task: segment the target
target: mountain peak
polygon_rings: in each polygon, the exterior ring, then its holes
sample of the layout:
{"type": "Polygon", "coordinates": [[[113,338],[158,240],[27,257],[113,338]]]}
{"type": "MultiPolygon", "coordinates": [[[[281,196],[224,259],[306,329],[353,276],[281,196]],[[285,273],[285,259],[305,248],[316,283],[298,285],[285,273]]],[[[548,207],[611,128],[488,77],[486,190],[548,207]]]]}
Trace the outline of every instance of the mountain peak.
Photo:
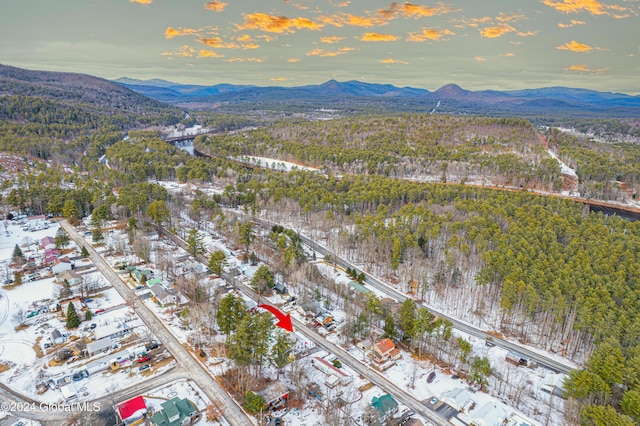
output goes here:
{"type": "Polygon", "coordinates": [[[433,91],[433,96],[444,98],[450,98],[454,99],[462,97],[470,93],[470,92],[453,83],[451,83],[443,86],[434,92],[433,91]]]}

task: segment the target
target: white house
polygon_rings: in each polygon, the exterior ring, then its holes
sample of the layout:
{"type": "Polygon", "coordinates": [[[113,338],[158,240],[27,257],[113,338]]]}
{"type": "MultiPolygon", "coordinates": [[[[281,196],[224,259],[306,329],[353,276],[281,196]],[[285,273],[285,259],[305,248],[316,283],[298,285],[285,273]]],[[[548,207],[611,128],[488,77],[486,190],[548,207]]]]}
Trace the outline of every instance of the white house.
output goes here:
{"type": "Polygon", "coordinates": [[[73,269],[72,268],[72,264],[70,259],[66,257],[62,258],[59,258],[55,261],[54,262],[51,267],[53,273],[57,275],[58,274],[62,273],[64,271],[73,269]]]}
{"type": "Polygon", "coordinates": [[[86,345],[86,350],[89,356],[92,356],[98,353],[106,351],[111,349],[115,347],[115,345],[111,337],[107,337],[90,343],[86,345]]]}
{"type": "Polygon", "coordinates": [[[154,296],[161,305],[165,305],[177,302],[174,294],[169,293],[161,284],[158,283],[153,285],[150,289],[154,296]]]}
{"type": "Polygon", "coordinates": [[[339,380],[342,385],[346,385],[352,381],[354,378],[343,370],[336,367],[334,365],[323,358],[319,357],[314,357],[312,360],[312,364],[314,367],[328,375],[336,376],[339,380]]]}

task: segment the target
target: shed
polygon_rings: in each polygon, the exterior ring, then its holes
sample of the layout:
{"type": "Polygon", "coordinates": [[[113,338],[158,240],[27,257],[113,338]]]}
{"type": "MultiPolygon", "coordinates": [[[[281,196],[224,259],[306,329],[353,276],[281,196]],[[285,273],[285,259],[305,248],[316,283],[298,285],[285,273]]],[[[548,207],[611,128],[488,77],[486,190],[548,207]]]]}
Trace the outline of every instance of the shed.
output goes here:
{"type": "Polygon", "coordinates": [[[372,290],[370,290],[364,286],[354,281],[350,281],[349,284],[350,287],[356,291],[360,293],[367,293],[371,291],[372,290]]]}
{"type": "Polygon", "coordinates": [[[287,293],[287,289],[283,282],[277,282],[274,287],[274,289],[277,293],[281,294],[285,294],[287,293]]]}
{"type": "Polygon", "coordinates": [[[76,390],[73,384],[67,384],[69,385],[62,386],[61,385],[60,390],[65,401],[68,401],[77,398],[76,390]]]}
{"type": "Polygon", "coordinates": [[[264,398],[265,402],[265,406],[268,408],[277,406],[284,402],[285,404],[289,396],[289,392],[283,384],[279,381],[275,381],[258,393],[260,395],[264,398]]]}
{"type": "Polygon", "coordinates": [[[54,329],[51,333],[51,338],[53,343],[57,345],[62,343],[66,340],[65,339],[62,335],[58,329],[54,329]]]}

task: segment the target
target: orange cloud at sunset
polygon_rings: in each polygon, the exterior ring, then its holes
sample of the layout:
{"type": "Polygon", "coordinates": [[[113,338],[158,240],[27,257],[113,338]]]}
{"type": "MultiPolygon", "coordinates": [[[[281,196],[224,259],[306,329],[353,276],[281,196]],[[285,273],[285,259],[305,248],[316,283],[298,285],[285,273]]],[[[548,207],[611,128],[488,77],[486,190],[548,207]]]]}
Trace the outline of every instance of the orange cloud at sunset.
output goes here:
{"type": "Polygon", "coordinates": [[[383,59],[379,61],[380,63],[387,64],[409,64],[408,62],[400,60],[396,60],[391,58],[386,58],[388,59],[383,59]]]}
{"type": "Polygon", "coordinates": [[[474,59],[477,61],[482,62],[486,61],[486,58],[485,58],[481,56],[476,56],[474,59]]]}
{"type": "Polygon", "coordinates": [[[590,46],[586,44],[580,43],[574,40],[573,40],[557,47],[558,50],[566,50],[574,52],[588,52],[594,49],[590,46]]]}
{"type": "Polygon", "coordinates": [[[480,30],[481,37],[492,38],[502,37],[501,36],[507,33],[516,31],[514,27],[504,24],[493,27],[488,27],[480,30]]]}
{"type": "MultiPolygon", "coordinates": [[[[628,10],[622,6],[604,4],[596,0],[563,0],[559,1],[547,0],[542,0],[543,4],[552,7],[561,12],[566,13],[588,12],[594,15],[601,15],[610,14],[610,10],[612,11],[623,12],[628,10]]],[[[620,16],[615,16],[621,18],[627,17],[619,15],[620,16]]]]}
{"type": "Polygon", "coordinates": [[[233,49],[241,47],[238,44],[234,43],[228,43],[224,42],[221,38],[217,37],[213,37],[211,38],[202,38],[198,39],[198,41],[207,46],[214,48],[229,48],[233,49]]]}
{"type": "Polygon", "coordinates": [[[399,37],[391,34],[384,34],[374,33],[368,32],[370,33],[364,33],[359,40],[365,42],[384,42],[395,41],[399,39],[399,37]]]}
{"type": "Polygon", "coordinates": [[[300,61],[300,59],[298,58],[291,58],[287,59],[287,62],[290,63],[296,63],[300,61]]]}
{"type": "Polygon", "coordinates": [[[306,53],[307,57],[308,56],[333,57],[345,54],[356,49],[348,47],[347,47],[339,49],[336,51],[329,51],[322,49],[313,49],[313,50],[306,53]]]}
{"type": "Polygon", "coordinates": [[[345,39],[345,37],[332,36],[329,36],[325,37],[321,37],[320,41],[323,43],[330,44],[334,44],[339,42],[345,39]]]}
{"type": "Polygon", "coordinates": [[[320,21],[326,24],[338,27],[348,26],[365,27],[379,26],[387,24],[386,20],[375,17],[370,17],[360,16],[343,13],[330,16],[323,16],[319,18],[320,21]]]}
{"type": "Polygon", "coordinates": [[[205,9],[217,12],[221,12],[224,11],[224,10],[227,5],[228,4],[218,0],[212,0],[205,4],[204,7],[205,9]]]}
{"type": "Polygon", "coordinates": [[[206,50],[200,50],[198,53],[198,57],[201,58],[220,58],[225,56],[221,55],[214,51],[206,50]]]}
{"type": "Polygon", "coordinates": [[[177,28],[168,27],[165,31],[165,37],[166,39],[170,39],[177,36],[194,35],[199,34],[200,30],[188,28],[177,28]]]}
{"type": "Polygon", "coordinates": [[[128,0],[133,3],[144,4],[151,4],[153,0],[128,0]]]}
{"type": "Polygon", "coordinates": [[[584,64],[576,64],[568,67],[564,69],[566,71],[595,74],[601,74],[607,70],[607,68],[605,68],[593,69],[584,64]]]}
{"type": "Polygon", "coordinates": [[[422,32],[413,33],[409,33],[407,40],[408,41],[420,42],[428,40],[439,40],[445,35],[456,35],[451,31],[447,29],[442,31],[433,29],[423,29],[422,32]]]}
{"type": "Polygon", "coordinates": [[[315,22],[307,18],[290,18],[283,16],[275,16],[262,13],[253,13],[244,15],[244,24],[236,24],[236,27],[241,30],[259,30],[274,33],[293,33],[295,29],[301,29],[318,30],[322,28],[323,24],[315,22]]]}
{"type": "Polygon", "coordinates": [[[558,27],[561,28],[568,28],[579,25],[585,25],[586,23],[585,21],[573,20],[571,20],[570,23],[566,24],[562,23],[558,23],[558,27]]]}

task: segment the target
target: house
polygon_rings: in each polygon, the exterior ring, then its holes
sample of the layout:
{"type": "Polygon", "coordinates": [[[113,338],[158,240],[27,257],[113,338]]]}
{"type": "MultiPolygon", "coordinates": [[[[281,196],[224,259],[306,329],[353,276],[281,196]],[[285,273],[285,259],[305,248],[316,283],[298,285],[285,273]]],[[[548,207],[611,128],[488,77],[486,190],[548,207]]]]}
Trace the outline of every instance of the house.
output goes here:
{"type": "Polygon", "coordinates": [[[507,406],[501,403],[492,402],[488,402],[478,410],[472,410],[476,412],[472,416],[473,419],[470,424],[477,426],[488,426],[508,424],[508,420],[511,410],[507,406]]]}
{"type": "Polygon", "coordinates": [[[362,294],[365,294],[371,292],[371,290],[367,288],[363,285],[359,283],[354,281],[351,281],[347,284],[354,290],[362,294]]]}
{"type": "Polygon", "coordinates": [[[146,281],[153,279],[153,273],[151,270],[147,269],[142,270],[136,269],[135,269],[131,271],[131,273],[134,279],[135,279],[139,282],[141,282],[142,278],[142,276],[145,276],[146,281]]]}
{"type": "Polygon", "coordinates": [[[469,408],[473,406],[474,402],[471,394],[466,389],[458,387],[453,389],[445,394],[441,399],[442,402],[448,405],[458,411],[466,412],[469,408]]]}
{"type": "Polygon", "coordinates": [[[562,398],[566,398],[566,392],[564,389],[564,382],[568,376],[566,374],[558,373],[559,374],[547,373],[543,379],[540,388],[542,391],[562,398]]]}
{"type": "Polygon", "coordinates": [[[150,289],[156,299],[160,305],[165,305],[177,302],[176,301],[176,296],[170,293],[160,284],[154,284],[150,289]]]}
{"type": "Polygon", "coordinates": [[[147,413],[147,407],[143,397],[140,395],[118,405],[116,410],[123,424],[129,426],[143,424],[145,416],[147,413]]]}
{"type": "Polygon", "coordinates": [[[111,337],[107,337],[90,343],[86,345],[86,351],[89,356],[92,356],[98,353],[104,352],[114,348],[115,345],[111,337]]]}
{"type": "Polygon", "coordinates": [[[97,327],[94,331],[94,340],[97,341],[107,338],[115,339],[116,338],[124,335],[130,333],[130,329],[127,323],[123,322],[111,322],[111,323],[97,327]]]}
{"type": "Polygon", "coordinates": [[[193,402],[185,398],[181,399],[177,397],[170,400],[165,401],[160,404],[162,408],[155,413],[152,418],[153,423],[158,426],[176,426],[189,425],[199,421],[200,415],[198,408],[193,402]]]}
{"type": "Polygon", "coordinates": [[[289,391],[285,387],[280,381],[273,381],[264,389],[257,393],[264,398],[265,402],[265,408],[279,408],[286,405],[289,395],[289,391]]]}
{"type": "Polygon", "coordinates": [[[360,341],[355,345],[364,352],[367,352],[372,349],[373,345],[373,344],[370,339],[365,339],[360,341]]]}
{"type": "Polygon", "coordinates": [[[68,383],[70,384],[62,386],[61,385],[60,390],[65,401],[69,401],[73,400],[77,398],[77,392],[75,387],[73,383],[68,383]]]}
{"type": "Polygon", "coordinates": [[[64,343],[65,339],[66,340],[62,335],[58,329],[54,329],[51,333],[51,339],[53,343],[57,345],[60,344],[64,343]]]}
{"type": "Polygon", "coordinates": [[[154,278],[147,281],[146,284],[149,287],[151,287],[156,284],[160,284],[162,283],[162,279],[160,278],[154,278]]]}
{"type": "Polygon", "coordinates": [[[64,283],[65,281],[72,287],[81,283],[82,279],[76,271],[72,270],[65,270],[58,275],[57,280],[60,283],[64,283]]]}
{"type": "Polygon", "coordinates": [[[273,287],[276,292],[280,294],[285,294],[287,293],[287,289],[283,282],[277,282],[274,287],[273,287]]]}
{"type": "Polygon", "coordinates": [[[379,341],[373,346],[371,354],[374,360],[381,363],[390,360],[395,360],[401,358],[401,353],[399,349],[395,348],[395,344],[388,338],[386,338],[379,341]]]}
{"type": "Polygon", "coordinates": [[[54,261],[51,267],[52,272],[57,275],[63,272],[63,271],[70,270],[73,268],[71,261],[68,257],[63,257],[65,258],[59,258],[54,261]]]}
{"type": "Polygon", "coordinates": [[[346,385],[353,381],[353,377],[349,374],[343,370],[336,367],[334,365],[323,358],[319,357],[314,357],[311,362],[314,367],[323,372],[329,376],[333,376],[337,377],[341,385],[346,385]]]}
{"type": "Polygon", "coordinates": [[[384,424],[390,419],[391,419],[398,410],[398,405],[394,398],[390,394],[386,394],[379,397],[373,397],[370,406],[374,409],[378,419],[364,419],[366,424],[384,424]]]}
{"type": "Polygon", "coordinates": [[[54,237],[48,236],[47,236],[41,239],[41,247],[46,250],[49,249],[55,249],[56,245],[54,237]]]}
{"type": "Polygon", "coordinates": [[[315,317],[319,314],[323,312],[323,308],[319,302],[314,300],[314,301],[302,305],[301,307],[304,311],[306,316],[310,316],[315,317]]]}

